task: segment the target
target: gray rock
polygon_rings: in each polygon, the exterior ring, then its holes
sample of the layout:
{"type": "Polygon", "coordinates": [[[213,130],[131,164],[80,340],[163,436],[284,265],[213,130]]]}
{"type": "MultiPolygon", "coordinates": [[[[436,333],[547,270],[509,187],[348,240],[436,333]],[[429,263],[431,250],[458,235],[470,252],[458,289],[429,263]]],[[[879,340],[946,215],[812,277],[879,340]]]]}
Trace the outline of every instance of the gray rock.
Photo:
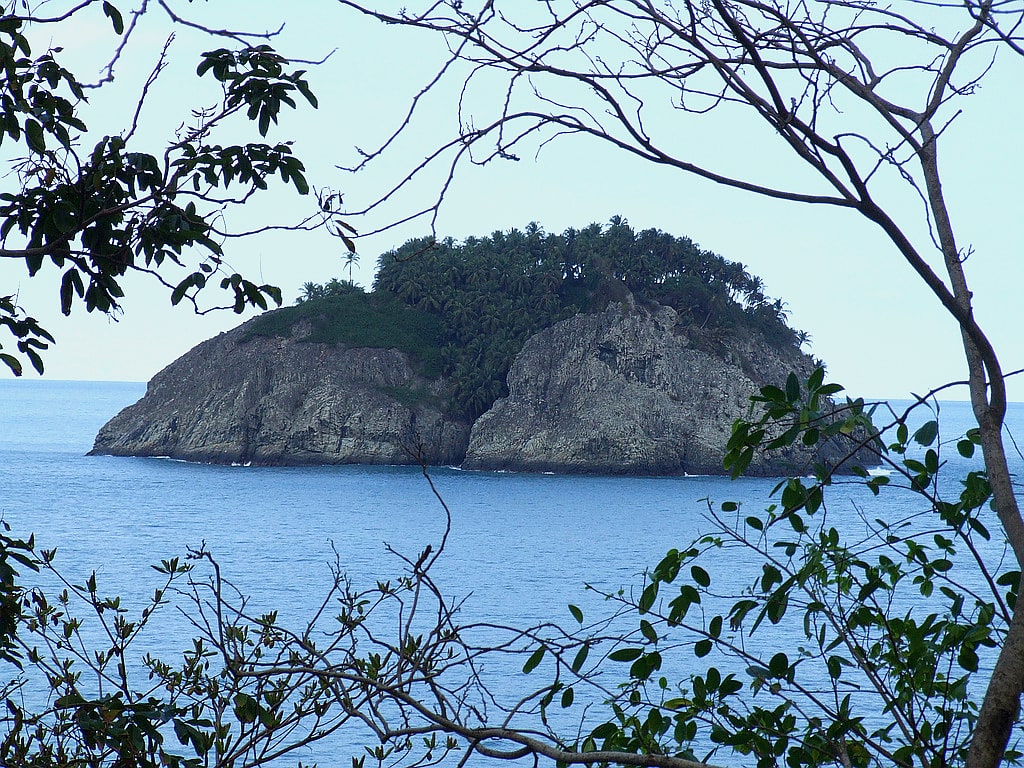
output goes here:
{"type": "MultiPolygon", "coordinates": [[[[780,350],[756,336],[713,334],[677,327],[675,311],[669,308],[637,309],[630,303],[610,305],[604,313],[574,317],[549,328],[529,339],[508,373],[509,396],[500,400],[473,425],[464,468],[493,470],[655,474],[723,474],[724,449],[734,420],[749,413],[751,396],[766,384],[783,384],[790,370],[809,375],[813,361],[795,349],[780,350]]],[[[749,470],[752,474],[775,474],[806,465],[814,458],[807,450],[794,449],[777,455],[756,457],[749,470]]]]}
{"type": "Polygon", "coordinates": [[[309,328],[296,327],[291,338],[269,338],[249,335],[247,324],[202,343],[157,374],[148,385],[145,397],[110,420],[98,433],[91,454],[163,456],[202,462],[270,464],[409,464],[423,460],[431,464],[459,464],[464,456],[470,424],[444,415],[449,391],[445,380],[429,380],[417,375],[407,355],[396,350],[353,348],[302,341],[309,328]]]}
{"type": "MultiPolygon", "coordinates": [[[[152,378],[144,398],[110,420],[98,433],[92,453],[168,457],[204,462],[270,464],[409,464],[463,464],[467,469],[625,474],[722,474],[724,452],[734,419],[750,414],[750,397],[766,384],[781,385],[792,370],[806,377],[813,362],[794,348],[779,349],[754,333],[726,333],[679,326],[675,311],[667,307],[637,308],[630,297],[599,314],[577,315],[529,338],[508,374],[509,393],[471,425],[450,414],[450,384],[418,375],[408,356],[400,351],[308,342],[309,325],[293,326],[289,339],[252,335],[248,323],[197,346],[152,378]]],[[[749,474],[782,474],[807,468],[815,456],[803,448],[755,457],[749,474]]]]}

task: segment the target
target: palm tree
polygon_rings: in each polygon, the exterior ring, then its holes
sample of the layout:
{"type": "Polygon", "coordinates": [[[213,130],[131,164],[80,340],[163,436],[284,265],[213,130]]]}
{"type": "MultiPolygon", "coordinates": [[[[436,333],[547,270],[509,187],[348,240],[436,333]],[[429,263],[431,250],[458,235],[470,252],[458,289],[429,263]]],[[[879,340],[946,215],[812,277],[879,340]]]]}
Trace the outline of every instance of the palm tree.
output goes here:
{"type": "Polygon", "coordinates": [[[344,268],[347,268],[349,273],[349,283],[353,282],[353,267],[358,264],[360,257],[355,251],[349,251],[345,257],[344,262],[344,268]]]}
{"type": "Polygon", "coordinates": [[[296,303],[300,303],[322,297],[324,296],[324,287],[314,282],[309,281],[304,283],[302,287],[302,291],[296,303]]]}

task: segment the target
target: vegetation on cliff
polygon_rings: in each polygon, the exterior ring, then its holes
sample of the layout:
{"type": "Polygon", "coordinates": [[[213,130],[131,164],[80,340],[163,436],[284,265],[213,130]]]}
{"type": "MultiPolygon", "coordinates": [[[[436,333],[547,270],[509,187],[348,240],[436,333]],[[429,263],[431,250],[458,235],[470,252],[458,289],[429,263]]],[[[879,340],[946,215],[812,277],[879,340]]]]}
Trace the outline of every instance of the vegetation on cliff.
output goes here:
{"type": "Polygon", "coordinates": [[[613,217],[607,226],[595,224],[557,234],[546,233],[537,225],[464,240],[418,238],[380,256],[374,288],[369,295],[350,282],[334,279],[325,284],[307,283],[296,306],[266,315],[252,326],[254,335],[282,335],[302,319],[314,324],[309,341],[340,342],[355,346],[392,346],[415,355],[426,371],[443,373],[454,381],[454,408],[471,420],[488,409],[497,398],[506,394],[505,379],[512,361],[530,335],[577,313],[596,311],[631,296],[637,303],[656,303],[674,307],[684,325],[736,333],[757,333],[778,346],[796,346],[804,337],[786,324],[784,304],[765,296],[761,279],[748,273],[743,265],[702,249],[690,239],[651,229],[635,232],[621,217],[613,217]]]}
{"type": "Polygon", "coordinates": [[[442,373],[440,352],[443,345],[442,325],[436,316],[413,308],[388,295],[377,292],[368,294],[353,284],[334,280],[324,286],[308,283],[305,290],[314,292],[314,298],[300,301],[297,305],[266,313],[255,319],[247,329],[250,336],[290,336],[297,325],[307,323],[310,329],[302,340],[314,343],[342,343],[352,347],[377,347],[400,350],[413,356],[424,376],[435,377],[442,373]]]}

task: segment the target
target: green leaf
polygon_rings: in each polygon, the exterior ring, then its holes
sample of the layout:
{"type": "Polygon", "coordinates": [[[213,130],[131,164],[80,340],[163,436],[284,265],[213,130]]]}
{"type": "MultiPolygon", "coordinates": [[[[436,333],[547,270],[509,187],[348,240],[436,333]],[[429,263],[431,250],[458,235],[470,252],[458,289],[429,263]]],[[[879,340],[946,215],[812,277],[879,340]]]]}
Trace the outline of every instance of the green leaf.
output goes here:
{"type": "Polygon", "coordinates": [[[103,4],[103,10],[105,15],[111,20],[114,31],[118,35],[122,35],[124,32],[124,24],[122,16],[118,9],[113,4],[105,1],[103,4]]]}
{"type": "Polygon", "coordinates": [[[638,605],[638,611],[642,614],[648,612],[653,605],[659,590],[659,582],[653,581],[643,589],[638,605]]]}
{"type": "Polygon", "coordinates": [[[77,223],[74,210],[66,203],[61,202],[54,207],[52,213],[52,220],[57,229],[63,234],[67,234],[71,233],[76,229],[77,223]]]}
{"type": "Polygon", "coordinates": [[[724,468],[729,469],[731,479],[736,479],[742,475],[750,465],[754,455],[753,447],[747,446],[739,450],[727,452],[724,463],[724,468]]]}
{"type": "Polygon", "coordinates": [[[31,150],[42,155],[46,151],[45,142],[45,138],[42,126],[36,120],[27,119],[24,126],[26,140],[31,150]]]}
{"type": "Polygon", "coordinates": [[[645,680],[649,679],[652,673],[660,668],[662,663],[662,656],[656,651],[651,653],[640,656],[631,666],[629,673],[631,678],[639,680],[645,680]]]}
{"type": "Polygon", "coordinates": [[[70,315],[73,301],[75,295],[82,296],[85,290],[78,270],[72,267],[65,272],[62,278],[60,290],[60,294],[61,310],[64,315],[70,315]]]}
{"type": "Polygon", "coordinates": [[[542,645],[529,657],[523,667],[523,673],[527,674],[533,671],[541,662],[546,652],[546,647],[542,645]]]}
{"type": "Polygon", "coordinates": [[[175,306],[181,302],[192,283],[191,276],[181,281],[173,290],[171,297],[171,304],[175,306]]]}
{"type": "Polygon", "coordinates": [[[799,380],[795,373],[791,372],[787,378],[786,385],[786,398],[790,404],[797,403],[800,399],[800,393],[801,389],[799,380]]]}
{"type": "Polygon", "coordinates": [[[234,698],[234,712],[240,723],[251,723],[255,721],[259,715],[259,708],[255,699],[247,694],[239,692],[234,698]]]}
{"type": "Polygon", "coordinates": [[[574,692],[572,687],[568,687],[563,691],[561,699],[561,704],[562,708],[567,708],[571,706],[573,702],[574,698],[574,692]]]}
{"type": "Polygon", "coordinates": [[[575,656],[572,663],[571,668],[574,673],[579,673],[583,666],[589,654],[589,644],[584,644],[578,651],[575,656]]]}
{"type": "Polygon", "coordinates": [[[788,674],[790,667],[788,657],[785,653],[779,652],[774,655],[769,662],[768,668],[770,673],[776,677],[784,677],[788,674]]]}
{"type": "Polygon", "coordinates": [[[639,658],[643,653],[642,649],[638,648],[622,648],[611,653],[608,658],[612,661],[621,662],[631,662],[639,658]]]}
{"type": "Polygon", "coordinates": [[[574,605],[570,604],[568,608],[571,614],[578,623],[583,623],[584,616],[582,610],[578,607],[574,605]]]}
{"type": "Polygon", "coordinates": [[[766,606],[765,611],[770,621],[773,625],[777,625],[782,619],[785,614],[788,607],[788,595],[784,592],[780,590],[773,594],[766,606]]]}
{"type": "Polygon", "coordinates": [[[702,658],[708,655],[711,651],[713,647],[713,642],[709,639],[702,639],[704,640],[697,641],[694,646],[694,653],[697,658],[702,658]]]}
{"type": "Polygon", "coordinates": [[[38,374],[42,375],[44,367],[41,357],[31,348],[25,348],[24,351],[30,362],[38,374]]]}
{"type": "Polygon", "coordinates": [[[0,353],[0,362],[3,362],[11,371],[16,376],[21,376],[23,373],[23,368],[20,362],[14,357],[6,353],[0,353]]]}
{"type": "Polygon", "coordinates": [[[972,673],[978,671],[979,661],[978,655],[972,646],[965,645],[961,648],[956,662],[965,670],[972,673]]]}
{"type": "Polygon", "coordinates": [[[767,563],[762,565],[762,569],[763,573],[761,581],[761,591],[767,593],[772,589],[774,585],[782,582],[782,576],[778,568],[773,565],[767,563]]]}
{"type": "MultiPolygon", "coordinates": [[[[292,182],[299,194],[304,195],[308,194],[310,190],[310,185],[302,173],[294,173],[292,176],[292,182]]],[[[350,246],[350,250],[354,252],[355,248],[350,246]]]]}
{"type": "Polygon", "coordinates": [[[816,392],[822,385],[825,373],[824,368],[819,366],[813,371],[808,380],[807,388],[809,392],[816,392]]]}
{"type": "Polygon", "coordinates": [[[913,439],[919,444],[923,446],[930,446],[935,440],[938,434],[938,423],[934,420],[930,420],[920,427],[914,434],[913,439]]]}
{"type": "Polygon", "coordinates": [[[694,581],[700,586],[706,588],[710,586],[711,580],[709,575],[706,570],[699,566],[695,565],[691,567],[691,575],[694,581]]]}
{"type": "Polygon", "coordinates": [[[640,620],[640,627],[642,635],[651,643],[657,643],[659,638],[657,633],[653,626],[647,620],[640,620]]]}
{"type": "Polygon", "coordinates": [[[829,674],[832,680],[837,680],[841,677],[842,673],[843,660],[839,657],[835,656],[828,657],[827,663],[829,674]]]}
{"type": "Polygon", "coordinates": [[[262,725],[269,730],[273,730],[279,723],[278,716],[274,708],[258,706],[259,719],[262,725]]]}
{"type": "Polygon", "coordinates": [[[1015,586],[1019,584],[1021,576],[1020,570],[1013,570],[1002,573],[996,580],[996,583],[1001,586],[1015,586]]]}

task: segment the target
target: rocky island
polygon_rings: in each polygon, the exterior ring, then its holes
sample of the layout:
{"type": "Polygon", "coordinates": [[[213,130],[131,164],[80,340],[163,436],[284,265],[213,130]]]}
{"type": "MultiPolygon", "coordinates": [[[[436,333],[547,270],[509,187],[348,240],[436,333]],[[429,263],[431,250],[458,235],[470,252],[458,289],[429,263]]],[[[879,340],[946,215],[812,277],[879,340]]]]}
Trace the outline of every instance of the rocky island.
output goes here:
{"type": "MultiPolygon", "coordinates": [[[[113,418],[98,433],[92,454],[171,457],[202,462],[267,464],[412,463],[459,465],[471,469],[619,474],[719,474],[732,421],[749,413],[749,398],[765,385],[782,383],[790,371],[807,376],[815,362],[799,349],[800,335],[786,326],[781,303],[762,296],[760,282],[739,265],[655,230],[636,233],[614,218],[611,225],[549,236],[534,227],[461,243],[414,241],[382,257],[373,293],[366,293],[349,283],[307,284],[298,306],[272,311],[201,344],[155,375],[142,399],[113,418]]],[[[754,460],[750,473],[780,474],[829,457],[793,448],[754,460]]]]}

